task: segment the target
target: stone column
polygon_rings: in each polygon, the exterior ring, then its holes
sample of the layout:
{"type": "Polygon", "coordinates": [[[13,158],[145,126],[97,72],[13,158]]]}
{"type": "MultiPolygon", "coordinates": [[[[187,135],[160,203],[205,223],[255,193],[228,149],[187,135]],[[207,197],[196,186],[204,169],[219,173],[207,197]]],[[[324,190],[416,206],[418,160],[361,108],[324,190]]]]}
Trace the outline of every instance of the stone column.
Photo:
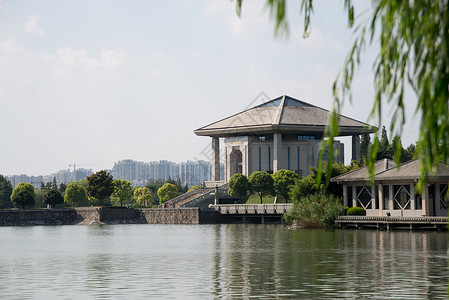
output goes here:
{"type": "Polygon", "coordinates": [[[358,135],[353,135],[352,138],[352,160],[360,161],[360,136],[358,135]]]}
{"type": "Polygon", "coordinates": [[[375,192],[375,185],[371,185],[371,200],[372,204],[371,206],[373,210],[377,209],[376,205],[375,196],[376,195],[375,192]]]}
{"type": "Polygon", "coordinates": [[[415,209],[415,200],[416,202],[414,188],[414,183],[411,183],[410,186],[410,206],[411,206],[410,208],[413,212],[415,209]]]}
{"type": "Polygon", "coordinates": [[[212,140],[212,181],[219,181],[220,179],[220,151],[219,138],[217,137],[213,137],[212,140]]]}
{"type": "Polygon", "coordinates": [[[379,215],[382,216],[383,214],[384,204],[383,197],[384,199],[383,188],[383,184],[379,184],[378,186],[379,202],[379,215]]]}
{"type": "Polygon", "coordinates": [[[394,198],[393,190],[394,192],[393,185],[390,184],[389,187],[389,197],[388,201],[389,205],[389,210],[392,211],[394,210],[394,204],[393,206],[394,198]]]}
{"type": "Polygon", "coordinates": [[[281,165],[282,159],[281,161],[282,155],[282,135],[279,133],[275,133],[273,136],[273,141],[274,139],[273,146],[273,172],[275,172],[282,168],[281,165]]]}
{"type": "Polygon", "coordinates": [[[357,188],[354,184],[354,186],[352,186],[352,205],[353,207],[357,207],[358,206],[357,203],[357,188]]]}
{"type": "Polygon", "coordinates": [[[425,216],[429,216],[429,210],[428,193],[428,187],[427,183],[423,183],[422,192],[422,215],[425,216]]]}
{"type": "Polygon", "coordinates": [[[348,187],[345,183],[343,186],[343,203],[344,207],[348,207],[348,187]]]}

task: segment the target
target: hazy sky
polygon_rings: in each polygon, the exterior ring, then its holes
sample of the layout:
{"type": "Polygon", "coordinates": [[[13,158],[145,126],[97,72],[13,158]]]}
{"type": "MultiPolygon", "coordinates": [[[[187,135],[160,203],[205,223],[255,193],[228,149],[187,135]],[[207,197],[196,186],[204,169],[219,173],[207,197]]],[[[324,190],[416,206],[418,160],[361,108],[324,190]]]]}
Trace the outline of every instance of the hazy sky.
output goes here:
{"type": "MultiPolygon", "coordinates": [[[[180,161],[206,159],[203,149],[209,149],[210,138],[195,136],[193,130],[245,109],[263,92],[271,99],[285,94],[327,109],[332,106],[331,87],[351,42],[352,32],[347,28],[343,8],[343,1],[315,1],[315,14],[312,20],[312,35],[307,39],[302,38],[302,19],[299,15],[299,1],[288,1],[290,28],[289,38],[274,37],[274,25],[264,5],[265,1],[244,1],[242,19],[236,16],[235,3],[228,0],[200,0],[158,1],[70,0],[10,1],[0,0],[0,126],[1,130],[0,175],[25,174],[33,175],[48,174],[67,168],[69,164],[90,165],[93,170],[112,168],[114,162],[123,159],[144,161],[163,160],[180,161]]],[[[367,122],[373,98],[371,66],[374,52],[370,51],[358,72],[354,85],[354,104],[345,103],[342,114],[367,122]]],[[[413,120],[414,98],[409,95],[409,114],[402,141],[405,146],[417,140],[418,121],[413,120]]],[[[346,157],[350,158],[350,143],[346,143],[346,157]]],[[[389,119],[387,114],[383,121],[388,126],[389,119]]]]}

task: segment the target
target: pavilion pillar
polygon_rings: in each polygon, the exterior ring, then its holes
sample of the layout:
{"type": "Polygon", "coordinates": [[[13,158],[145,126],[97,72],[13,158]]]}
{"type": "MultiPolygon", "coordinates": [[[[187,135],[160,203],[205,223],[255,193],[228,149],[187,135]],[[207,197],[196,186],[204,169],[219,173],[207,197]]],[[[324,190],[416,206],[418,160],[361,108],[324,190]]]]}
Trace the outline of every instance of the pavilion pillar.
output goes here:
{"type": "Polygon", "coordinates": [[[385,196],[383,192],[383,184],[379,184],[378,187],[379,203],[379,215],[381,216],[383,215],[384,203],[384,196],[385,196]]]}
{"type": "Polygon", "coordinates": [[[371,200],[372,204],[371,207],[373,210],[377,209],[376,204],[376,197],[375,184],[371,185],[371,200]]]}
{"type": "Polygon", "coordinates": [[[212,140],[212,181],[220,181],[220,152],[219,137],[213,137],[212,140]]]}
{"type": "Polygon", "coordinates": [[[415,203],[416,199],[415,196],[414,183],[411,183],[410,186],[410,206],[411,206],[410,208],[413,212],[415,209],[415,203]]]}
{"type": "Polygon", "coordinates": [[[394,192],[393,185],[391,184],[389,184],[389,197],[388,201],[389,205],[387,206],[389,206],[389,210],[392,211],[394,210],[394,197],[393,190],[394,192]]]}
{"type": "Polygon", "coordinates": [[[345,183],[343,186],[343,205],[344,207],[348,207],[348,187],[345,183]]]}
{"type": "Polygon", "coordinates": [[[425,216],[429,216],[429,210],[428,193],[428,186],[426,182],[423,184],[422,191],[422,215],[425,216]]]}
{"type": "Polygon", "coordinates": [[[273,141],[274,139],[273,146],[273,173],[281,169],[282,147],[282,134],[279,133],[275,133],[273,136],[273,141]]]}
{"type": "Polygon", "coordinates": [[[360,161],[360,136],[358,135],[353,135],[352,138],[352,160],[359,161],[360,161]]]}
{"type": "Polygon", "coordinates": [[[354,186],[352,186],[352,207],[356,207],[358,206],[357,203],[357,188],[354,184],[354,186]]]}

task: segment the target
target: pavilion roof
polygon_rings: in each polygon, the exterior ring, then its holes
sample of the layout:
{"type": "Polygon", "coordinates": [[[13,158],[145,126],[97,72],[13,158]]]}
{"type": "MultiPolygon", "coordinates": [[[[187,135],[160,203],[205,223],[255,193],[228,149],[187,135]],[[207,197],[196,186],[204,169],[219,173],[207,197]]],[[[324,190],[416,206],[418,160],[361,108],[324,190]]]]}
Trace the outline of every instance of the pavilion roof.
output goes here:
{"type": "MultiPolygon", "coordinates": [[[[208,136],[223,137],[233,135],[241,135],[281,133],[310,134],[323,134],[330,112],[327,110],[285,95],[279,97],[231,116],[202,127],[194,131],[198,136],[208,136]]],[[[339,130],[341,136],[375,132],[376,128],[368,124],[340,115],[339,124],[339,130]]]]}
{"type": "MultiPolygon", "coordinates": [[[[366,182],[370,181],[370,176],[369,171],[367,166],[360,168],[338,176],[332,178],[331,181],[339,183],[344,182],[366,182]]],[[[393,160],[387,159],[382,159],[374,163],[374,177],[375,177],[382,172],[391,168],[395,168],[396,164],[393,160]]]]}
{"type": "MultiPolygon", "coordinates": [[[[386,159],[375,162],[374,181],[389,181],[412,180],[419,180],[421,177],[420,171],[421,169],[420,160],[416,159],[403,163],[399,167],[392,161],[388,159],[386,159]]],[[[364,167],[333,178],[330,181],[339,183],[350,182],[360,182],[364,181],[368,182],[370,178],[368,168],[364,167]]],[[[439,161],[439,166],[437,171],[427,176],[427,178],[449,179],[449,165],[439,161]]]]}

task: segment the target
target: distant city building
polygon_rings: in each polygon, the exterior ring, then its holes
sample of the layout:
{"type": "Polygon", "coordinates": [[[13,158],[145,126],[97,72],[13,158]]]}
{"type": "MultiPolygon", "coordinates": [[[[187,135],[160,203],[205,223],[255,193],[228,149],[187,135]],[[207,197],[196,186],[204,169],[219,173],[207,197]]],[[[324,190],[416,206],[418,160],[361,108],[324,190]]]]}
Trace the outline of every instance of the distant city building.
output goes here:
{"type": "Polygon", "coordinates": [[[211,166],[210,162],[202,161],[190,161],[179,163],[172,162],[166,160],[154,161],[147,163],[127,159],[116,162],[112,170],[113,179],[129,180],[134,185],[145,186],[149,180],[158,180],[156,179],[166,180],[171,179],[176,180],[180,179],[182,186],[187,185],[190,187],[194,185],[202,185],[203,182],[211,180],[211,166]]]}
{"type": "MultiPolygon", "coordinates": [[[[177,163],[166,160],[154,161],[148,163],[146,162],[135,161],[130,159],[125,159],[114,163],[113,169],[107,171],[113,175],[114,179],[127,180],[131,182],[133,186],[145,186],[149,180],[156,179],[166,180],[171,179],[176,180],[180,179],[182,186],[202,185],[204,181],[211,181],[211,163],[202,160],[177,163]]],[[[70,169],[66,170],[61,170],[50,175],[31,176],[25,175],[14,175],[6,177],[14,187],[23,182],[32,184],[37,188],[41,187],[41,183],[45,183],[52,182],[54,177],[58,185],[62,183],[67,183],[83,179],[93,174],[92,170],[79,168],[74,171],[70,169]]],[[[221,165],[221,174],[224,174],[224,165],[221,165]]]]}
{"type": "Polygon", "coordinates": [[[11,183],[13,187],[17,186],[18,184],[23,182],[26,183],[31,183],[35,188],[39,188],[41,185],[41,183],[45,184],[53,181],[53,178],[55,178],[58,185],[62,183],[66,184],[70,182],[79,180],[84,179],[88,176],[93,174],[92,170],[85,169],[79,168],[81,169],[76,169],[75,173],[69,169],[67,170],[61,170],[57,172],[50,175],[29,176],[24,174],[20,175],[16,175],[6,176],[6,177],[11,183]]]}

